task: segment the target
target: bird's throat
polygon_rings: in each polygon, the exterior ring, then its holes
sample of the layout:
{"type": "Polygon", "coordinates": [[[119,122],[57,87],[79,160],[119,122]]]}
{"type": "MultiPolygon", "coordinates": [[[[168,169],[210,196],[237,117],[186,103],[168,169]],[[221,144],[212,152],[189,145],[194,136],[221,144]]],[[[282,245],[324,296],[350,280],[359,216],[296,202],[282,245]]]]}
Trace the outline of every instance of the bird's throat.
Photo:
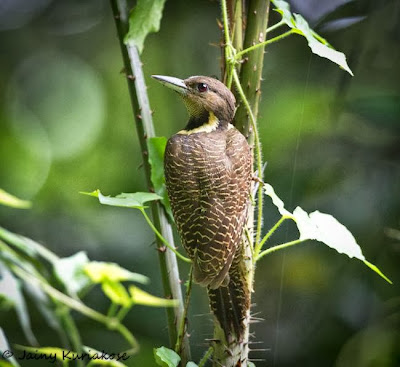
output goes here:
{"type": "Polygon", "coordinates": [[[221,125],[219,120],[212,112],[204,111],[205,112],[197,116],[191,116],[189,121],[187,125],[184,130],[179,131],[178,134],[189,135],[195,133],[207,132],[211,132],[218,129],[221,125]]]}

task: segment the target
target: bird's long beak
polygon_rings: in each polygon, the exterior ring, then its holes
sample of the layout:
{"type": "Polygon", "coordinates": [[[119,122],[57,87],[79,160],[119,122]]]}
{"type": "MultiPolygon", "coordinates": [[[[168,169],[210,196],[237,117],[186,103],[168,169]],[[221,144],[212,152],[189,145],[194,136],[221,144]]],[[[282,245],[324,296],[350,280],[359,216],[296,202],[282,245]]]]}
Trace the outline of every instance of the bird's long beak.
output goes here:
{"type": "Polygon", "coordinates": [[[186,94],[186,93],[188,89],[186,85],[182,79],[177,78],[168,76],[156,75],[152,75],[151,77],[157,80],[167,87],[172,89],[180,94],[186,94]]]}

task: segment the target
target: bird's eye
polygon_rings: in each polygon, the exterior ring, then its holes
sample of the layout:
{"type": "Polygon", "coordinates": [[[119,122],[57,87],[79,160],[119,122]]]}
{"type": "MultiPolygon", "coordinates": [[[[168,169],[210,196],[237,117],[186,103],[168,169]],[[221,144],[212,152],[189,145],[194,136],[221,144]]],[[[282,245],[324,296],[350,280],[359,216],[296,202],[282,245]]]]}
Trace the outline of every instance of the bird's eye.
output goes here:
{"type": "Polygon", "coordinates": [[[197,88],[199,92],[204,92],[208,91],[208,85],[204,83],[198,83],[197,88]]]}

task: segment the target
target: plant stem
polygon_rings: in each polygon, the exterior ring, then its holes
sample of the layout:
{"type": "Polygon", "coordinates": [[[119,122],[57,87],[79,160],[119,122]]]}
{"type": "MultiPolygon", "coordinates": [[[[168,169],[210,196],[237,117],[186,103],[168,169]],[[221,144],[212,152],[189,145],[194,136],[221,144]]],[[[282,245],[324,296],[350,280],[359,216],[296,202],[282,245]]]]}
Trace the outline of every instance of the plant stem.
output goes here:
{"type": "Polygon", "coordinates": [[[254,260],[255,262],[262,248],[265,243],[273,234],[286,219],[288,219],[290,218],[286,216],[282,216],[278,221],[268,232],[260,242],[256,244],[254,252],[254,260]]]}
{"type": "MultiPolygon", "coordinates": [[[[260,90],[264,56],[264,47],[261,47],[248,55],[246,60],[242,65],[240,72],[239,79],[244,87],[244,92],[251,108],[255,119],[258,115],[258,108],[261,92],[260,90]]],[[[262,42],[265,41],[265,32],[267,28],[269,11],[269,0],[250,0],[248,4],[248,9],[246,23],[246,28],[243,48],[245,49],[262,42]]],[[[253,134],[250,123],[248,113],[244,105],[240,104],[235,116],[235,125],[248,139],[251,145],[253,142],[253,134]]]]}
{"type": "MultiPolygon", "coordinates": [[[[53,299],[53,301],[60,312],[56,312],[60,322],[64,324],[64,327],[59,334],[62,341],[67,345],[67,338],[70,341],[72,348],[79,353],[81,350],[81,338],[75,323],[68,310],[66,310],[62,302],[53,299]]],[[[6,238],[10,243],[18,248],[22,244],[18,242],[28,240],[30,244],[34,243],[39,247],[44,249],[43,253],[48,254],[47,259],[53,259],[57,256],[32,240],[8,231],[0,227],[1,237],[6,238]]],[[[18,265],[24,268],[24,271],[34,277],[38,278],[41,282],[45,283],[46,281],[33,265],[29,263],[19,263],[18,265]]],[[[4,242],[0,239],[0,250],[2,253],[9,254],[14,258],[20,258],[19,254],[12,249],[4,242]]],[[[15,261],[10,261],[9,268],[12,269],[16,267],[15,261]]],[[[32,345],[36,345],[37,343],[35,339],[29,341],[32,345]]],[[[78,366],[83,366],[82,361],[78,360],[78,366]]]]}
{"type": "Polygon", "coordinates": [[[233,30],[233,35],[232,44],[236,51],[241,51],[243,47],[243,15],[242,0],[236,0],[234,6],[234,18],[233,27],[231,27],[233,30]]]}
{"type": "Polygon", "coordinates": [[[212,346],[210,346],[200,361],[198,365],[198,367],[204,367],[208,360],[212,355],[214,350],[212,346]]]}
{"type": "MultiPolygon", "coordinates": [[[[143,158],[143,165],[149,191],[154,190],[151,180],[151,169],[148,160],[147,138],[155,136],[152,118],[152,113],[149,102],[140,59],[137,48],[133,45],[127,44],[126,46],[123,41],[124,37],[128,30],[128,10],[126,0],[111,0],[111,6],[113,11],[125,69],[128,77],[128,86],[133,113],[135,117],[135,123],[143,158]]],[[[180,284],[179,274],[176,256],[174,252],[170,251],[158,251],[160,269],[165,298],[173,298],[180,301],[178,307],[166,309],[167,314],[170,345],[174,347],[177,337],[177,323],[181,322],[183,311],[182,292],[180,284]]],[[[164,210],[159,203],[152,203],[151,207],[154,224],[158,231],[167,242],[172,244],[174,242],[172,229],[169,223],[164,210]]],[[[190,350],[188,340],[185,336],[184,342],[184,346],[181,357],[183,363],[190,359],[190,350]]],[[[156,240],[158,248],[163,248],[164,242],[156,235],[156,240]]]]}
{"type": "Polygon", "coordinates": [[[18,248],[25,253],[30,252],[33,254],[37,253],[45,259],[51,263],[53,263],[60,259],[59,257],[40,244],[28,238],[14,233],[9,231],[2,227],[0,227],[0,238],[18,248]]]}
{"type": "Polygon", "coordinates": [[[151,220],[146,213],[144,209],[140,209],[141,212],[146,220],[148,224],[156,235],[165,245],[168,248],[175,253],[176,256],[180,258],[183,262],[191,263],[191,260],[178,252],[161,234],[154,225],[151,220]]]}
{"type": "Polygon", "coordinates": [[[243,55],[252,51],[256,50],[261,47],[265,47],[267,45],[274,43],[283,39],[292,34],[297,33],[292,29],[282,34],[263,42],[259,43],[256,44],[243,50],[242,51],[237,53],[235,57],[238,61],[239,60],[241,59],[243,55]]]}
{"type": "MultiPolygon", "coordinates": [[[[70,310],[63,306],[65,308],[65,312],[63,312],[62,316],[62,320],[64,324],[65,329],[69,338],[71,342],[71,349],[75,351],[77,352],[75,353],[81,354],[82,352],[82,341],[78,330],[74,321],[72,317],[71,318],[70,310]]],[[[83,366],[83,361],[78,359],[77,364],[79,367],[83,366]]]]}
{"type": "Polygon", "coordinates": [[[182,319],[179,326],[177,340],[175,348],[175,352],[179,354],[181,353],[182,345],[183,338],[186,332],[187,319],[187,315],[189,307],[191,295],[192,287],[192,278],[193,268],[191,265],[189,273],[188,282],[185,299],[184,310],[182,319]]]}
{"type": "Polygon", "coordinates": [[[266,34],[267,34],[286,24],[284,20],[282,18],[282,20],[275,24],[271,26],[266,29],[266,34]]]}
{"type": "Polygon", "coordinates": [[[124,318],[125,318],[126,314],[130,311],[131,307],[131,306],[127,307],[122,307],[118,312],[116,316],[116,317],[121,323],[124,318]]]}
{"type": "Polygon", "coordinates": [[[296,245],[303,242],[307,241],[309,239],[298,239],[293,241],[292,241],[269,248],[261,252],[256,259],[257,262],[259,260],[266,255],[279,250],[292,246],[296,245]]]}
{"type": "Polygon", "coordinates": [[[76,311],[92,319],[105,325],[111,329],[118,332],[127,340],[131,347],[130,352],[132,354],[136,352],[139,348],[138,344],[136,340],[126,327],[121,324],[116,318],[110,318],[87,306],[80,301],[72,298],[66,295],[40,279],[27,272],[18,266],[12,265],[11,268],[14,273],[23,280],[41,288],[46,294],[60,302],[67,307],[76,311]]]}
{"type": "Polygon", "coordinates": [[[233,62],[233,58],[232,45],[230,37],[229,28],[228,12],[227,11],[226,0],[221,0],[221,7],[223,19],[224,34],[225,44],[224,50],[225,54],[225,82],[227,87],[231,89],[232,79],[232,72],[234,67],[233,62]]]}
{"type": "MultiPolygon", "coordinates": [[[[250,117],[250,122],[253,130],[255,151],[256,164],[258,175],[259,180],[262,181],[263,179],[262,155],[261,150],[261,143],[260,143],[256,121],[249,103],[245,95],[239,80],[236,70],[233,70],[233,76],[235,83],[235,85],[250,117]]],[[[261,235],[262,229],[262,220],[263,214],[262,210],[263,206],[263,186],[259,185],[257,192],[258,199],[257,200],[257,218],[256,233],[255,244],[259,243],[261,235]]]]}
{"type": "Polygon", "coordinates": [[[116,303],[112,302],[109,308],[107,313],[107,317],[114,317],[117,311],[118,307],[118,305],[116,303]]]}

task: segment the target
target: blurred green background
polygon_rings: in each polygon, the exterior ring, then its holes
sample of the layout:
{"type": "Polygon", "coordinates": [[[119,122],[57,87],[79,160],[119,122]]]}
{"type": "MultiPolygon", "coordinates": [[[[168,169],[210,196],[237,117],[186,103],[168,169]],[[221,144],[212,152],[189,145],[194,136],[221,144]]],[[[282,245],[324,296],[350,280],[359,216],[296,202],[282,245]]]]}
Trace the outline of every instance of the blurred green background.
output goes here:
{"type": "MultiPolygon", "coordinates": [[[[298,205],[309,211],[318,210],[332,214],[349,228],[360,244],[366,257],[395,282],[390,286],[358,261],[349,259],[318,243],[308,243],[264,258],[257,270],[253,312],[265,320],[254,325],[253,349],[266,349],[250,353],[258,366],[400,367],[400,56],[400,1],[327,1],[298,0],[291,2],[294,10],[303,14],[321,35],[346,54],[355,76],[350,76],[328,61],[311,55],[304,38],[294,36],[268,48],[265,56],[264,79],[259,121],[265,159],[268,163],[264,176],[291,210],[298,205]]],[[[92,260],[114,261],[129,269],[149,276],[153,283],[146,289],[159,296],[162,292],[153,235],[138,212],[122,208],[102,207],[93,199],[79,195],[79,191],[90,191],[98,188],[107,194],[145,190],[140,151],[135,131],[113,18],[107,1],[0,0],[0,187],[22,198],[33,200],[33,209],[25,211],[0,207],[0,222],[2,226],[37,240],[61,256],[68,256],[85,249],[92,260]]],[[[184,77],[195,75],[220,75],[220,32],[215,20],[219,17],[219,2],[206,0],[167,0],[159,34],[148,36],[142,56],[157,134],[169,136],[185,125],[186,113],[183,105],[175,95],[149,78],[152,73],[184,77]]],[[[168,345],[165,310],[136,306],[126,321],[142,345],[141,354],[129,360],[130,366],[152,366],[152,346],[168,345]]],[[[194,357],[197,361],[207,347],[204,339],[212,336],[212,324],[204,291],[195,286],[189,329],[194,357]]],[[[78,321],[85,343],[96,348],[117,351],[123,348],[122,341],[99,326],[78,315],[78,321]]],[[[0,322],[11,343],[26,344],[13,311],[0,313],[0,322]]],[[[46,325],[33,304],[29,304],[34,330],[42,345],[55,345],[54,334],[46,325]]],[[[271,245],[294,239],[298,232],[288,224],[271,241],[271,245]]],[[[265,206],[265,229],[269,228],[279,217],[270,203],[265,206]]],[[[100,292],[89,295],[89,303],[104,311],[107,303],[100,292]]]]}

